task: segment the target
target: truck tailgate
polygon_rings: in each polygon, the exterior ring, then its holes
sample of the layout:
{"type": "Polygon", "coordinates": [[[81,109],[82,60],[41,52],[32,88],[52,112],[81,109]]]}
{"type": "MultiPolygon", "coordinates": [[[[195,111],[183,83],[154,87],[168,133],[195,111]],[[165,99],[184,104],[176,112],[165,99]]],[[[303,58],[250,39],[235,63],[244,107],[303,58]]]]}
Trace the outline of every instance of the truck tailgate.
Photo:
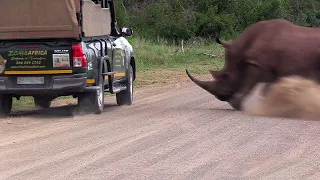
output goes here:
{"type": "Polygon", "coordinates": [[[18,43],[8,42],[6,43],[0,43],[0,73],[9,74],[15,74],[11,72],[17,72],[17,74],[24,74],[24,72],[37,70],[35,71],[40,72],[44,72],[48,71],[59,70],[55,72],[68,72],[64,70],[68,70],[72,72],[71,67],[72,69],[72,46],[71,42],[30,42],[18,43]]]}

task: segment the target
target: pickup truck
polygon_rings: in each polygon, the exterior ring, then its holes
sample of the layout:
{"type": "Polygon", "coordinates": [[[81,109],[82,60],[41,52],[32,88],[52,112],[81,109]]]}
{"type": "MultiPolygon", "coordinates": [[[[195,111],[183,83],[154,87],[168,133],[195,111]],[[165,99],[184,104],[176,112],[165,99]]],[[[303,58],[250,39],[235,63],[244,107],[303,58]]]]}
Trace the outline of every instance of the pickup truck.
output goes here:
{"type": "Polygon", "coordinates": [[[132,35],[132,29],[128,27],[117,28],[115,5],[114,0],[14,0],[0,0],[0,117],[7,117],[11,113],[13,97],[19,100],[21,96],[33,96],[35,105],[41,108],[49,108],[53,99],[62,96],[71,96],[78,99],[78,106],[81,110],[99,114],[103,111],[105,91],[116,95],[117,105],[131,105],[133,101],[133,83],[136,78],[136,64],[132,47],[125,37],[132,35]]]}

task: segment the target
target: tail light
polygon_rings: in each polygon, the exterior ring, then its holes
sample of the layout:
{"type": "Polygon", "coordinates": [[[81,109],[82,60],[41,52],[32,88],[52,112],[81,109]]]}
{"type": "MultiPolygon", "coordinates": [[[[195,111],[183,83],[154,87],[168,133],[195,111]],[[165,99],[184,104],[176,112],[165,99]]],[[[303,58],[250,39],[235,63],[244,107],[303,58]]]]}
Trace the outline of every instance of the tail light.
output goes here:
{"type": "Polygon", "coordinates": [[[87,60],[85,56],[85,54],[82,48],[81,44],[74,44],[72,45],[73,55],[73,67],[83,68],[87,68],[87,60]]]}

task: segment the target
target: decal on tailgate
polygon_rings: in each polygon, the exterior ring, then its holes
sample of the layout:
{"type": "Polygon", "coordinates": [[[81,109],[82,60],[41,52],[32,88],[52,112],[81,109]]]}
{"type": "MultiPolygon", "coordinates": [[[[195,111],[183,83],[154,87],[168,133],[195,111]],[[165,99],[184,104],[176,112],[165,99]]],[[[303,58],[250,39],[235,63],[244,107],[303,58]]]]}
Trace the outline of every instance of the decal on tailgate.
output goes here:
{"type": "Polygon", "coordinates": [[[53,67],[56,68],[66,67],[70,67],[70,59],[69,50],[54,50],[54,54],[52,54],[53,62],[53,67]]]}

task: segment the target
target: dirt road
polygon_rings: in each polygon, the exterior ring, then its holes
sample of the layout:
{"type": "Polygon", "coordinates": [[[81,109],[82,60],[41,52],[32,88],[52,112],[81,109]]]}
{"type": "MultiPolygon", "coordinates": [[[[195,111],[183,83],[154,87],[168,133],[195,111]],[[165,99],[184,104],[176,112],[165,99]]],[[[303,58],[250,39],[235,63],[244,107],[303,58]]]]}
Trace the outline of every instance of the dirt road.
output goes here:
{"type": "Polygon", "coordinates": [[[18,179],[29,180],[106,179],[191,179],[309,179],[317,179],[320,175],[320,122],[274,118],[268,118],[248,116],[234,110],[227,104],[219,101],[189,81],[178,84],[161,85],[150,88],[144,88],[136,91],[134,105],[120,107],[116,106],[115,97],[106,97],[106,108],[104,113],[100,115],[73,115],[73,106],[56,107],[46,111],[19,111],[14,113],[12,118],[0,120],[0,179],[14,180],[18,179]]]}

